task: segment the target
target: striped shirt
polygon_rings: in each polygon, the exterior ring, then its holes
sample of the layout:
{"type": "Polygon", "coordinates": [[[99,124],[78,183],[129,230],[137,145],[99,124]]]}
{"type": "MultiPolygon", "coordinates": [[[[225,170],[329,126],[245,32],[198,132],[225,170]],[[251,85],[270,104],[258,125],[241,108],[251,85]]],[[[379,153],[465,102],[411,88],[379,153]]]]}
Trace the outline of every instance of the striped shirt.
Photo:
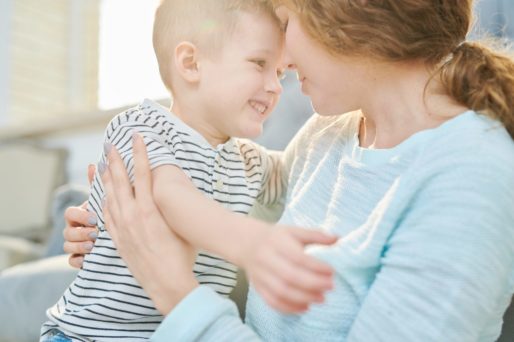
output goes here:
{"type": "MultiPolygon", "coordinates": [[[[131,137],[135,129],[145,138],[151,169],[164,165],[174,165],[180,167],[198,189],[227,208],[238,213],[247,214],[256,200],[263,204],[272,204],[282,197],[285,182],[278,153],[271,153],[251,142],[232,138],[214,149],[202,136],[164,108],[149,100],[116,116],[107,127],[105,140],[117,148],[127,168],[131,180],[133,180],[133,165],[131,137]]],[[[105,229],[101,203],[104,193],[100,177],[96,174],[91,187],[88,209],[98,216],[99,235],[91,253],[85,257],[84,264],[76,278],[56,304],[47,311],[49,321],[43,324],[42,336],[53,328],[59,329],[75,341],[107,340],[126,341],[147,340],[163,319],[118,254],[108,233],[105,229]]],[[[236,284],[236,266],[214,255],[199,253],[194,268],[194,272],[199,282],[209,286],[221,295],[228,295],[236,284]]],[[[102,152],[101,160],[106,162],[106,157],[102,152]]]]}

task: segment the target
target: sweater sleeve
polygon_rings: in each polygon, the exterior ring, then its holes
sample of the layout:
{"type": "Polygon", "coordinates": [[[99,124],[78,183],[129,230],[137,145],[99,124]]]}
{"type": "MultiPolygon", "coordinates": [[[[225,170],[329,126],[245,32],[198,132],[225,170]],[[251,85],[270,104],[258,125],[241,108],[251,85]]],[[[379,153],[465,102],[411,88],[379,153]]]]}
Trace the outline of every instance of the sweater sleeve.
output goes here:
{"type": "Polygon", "coordinates": [[[514,165],[511,148],[504,152],[486,156],[477,151],[468,154],[464,161],[459,152],[419,169],[418,182],[405,180],[398,188],[396,199],[407,204],[403,206],[402,219],[394,229],[384,249],[380,270],[371,286],[351,329],[348,341],[492,341],[497,339],[501,328],[496,322],[500,322],[514,291],[514,165]]]}
{"type": "Polygon", "coordinates": [[[205,286],[199,286],[183,299],[165,319],[157,330],[152,336],[151,341],[159,342],[170,341],[244,341],[252,342],[261,340],[252,329],[244,324],[239,317],[237,309],[234,303],[227,299],[221,297],[211,289],[205,286]]]}

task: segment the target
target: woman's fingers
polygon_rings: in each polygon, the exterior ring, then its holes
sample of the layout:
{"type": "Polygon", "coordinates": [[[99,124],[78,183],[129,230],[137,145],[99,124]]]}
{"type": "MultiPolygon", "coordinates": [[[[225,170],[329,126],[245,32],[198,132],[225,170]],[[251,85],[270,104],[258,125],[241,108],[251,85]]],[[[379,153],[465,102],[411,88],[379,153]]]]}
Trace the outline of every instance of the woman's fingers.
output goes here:
{"type": "Polygon", "coordinates": [[[135,177],[134,184],[137,203],[143,209],[153,202],[152,189],[152,176],[147,154],[146,145],[141,135],[134,133],[133,136],[133,146],[135,171],[135,177]]]}
{"type": "Polygon", "coordinates": [[[107,168],[110,173],[110,179],[112,182],[112,186],[115,191],[110,193],[117,198],[116,199],[118,204],[124,203],[134,197],[131,184],[126,170],[125,165],[117,149],[111,145],[106,145],[107,156],[108,162],[107,168]]]}
{"type": "Polygon", "coordinates": [[[80,242],[95,241],[98,235],[98,232],[96,228],[82,227],[75,227],[67,226],[63,231],[63,235],[65,240],[69,242],[80,242]]]}
{"type": "MultiPolygon", "coordinates": [[[[99,164],[99,170],[103,186],[104,194],[104,198],[101,205],[104,209],[107,204],[110,211],[111,218],[116,222],[121,216],[119,202],[118,203],[117,189],[114,185],[112,179],[112,174],[109,167],[104,164],[99,164]]],[[[130,204],[129,199],[122,205],[126,206],[130,204]]]]}
{"type": "Polygon", "coordinates": [[[111,213],[108,203],[105,203],[103,207],[104,218],[105,222],[105,227],[106,229],[109,233],[116,247],[116,241],[118,241],[119,237],[118,231],[117,228],[116,223],[113,219],[111,213]]]}
{"type": "Polygon", "coordinates": [[[88,167],[88,181],[90,185],[92,184],[96,170],[96,166],[93,164],[89,164],[88,167]]]}
{"type": "Polygon", "coordinates": [[[97,219],[95,214],[88,212],[85,208],[79,207],[69,207],[65,210],[64,217],[68,226],[73,227],[93,227],[97,225],[97,219]]]}
{"type": "Polygon", "coordinates": [[[73,254],[75,255],[70,255],[70,256],[68,260],[69,265],[73,267],[78,269],[82,268],[84,259],[84,257],[83,255],[79,255],[73,254]]]}
{"type": "Polygon", "coordinates": [[[65,241],[63,245],[63,249],[66,254],[81,254],[81,255],[90,253],[92,249],[94,244],[92,241],[88,241],[74,242],[65,241]]]}
{"type": "Polygon", "coordinates": [[[97,237],[97,228],[93,226],[97,223],[95,215],[80,207],[70,207],[65,212],[65,219],[68,225],[63,229],[63,234],[65,241],[63,248],[64,252],[68,254],[86,254],[90,252],[97,237]],[[85,225],[89,225],[93,227],[85,227],[85,225]]]}

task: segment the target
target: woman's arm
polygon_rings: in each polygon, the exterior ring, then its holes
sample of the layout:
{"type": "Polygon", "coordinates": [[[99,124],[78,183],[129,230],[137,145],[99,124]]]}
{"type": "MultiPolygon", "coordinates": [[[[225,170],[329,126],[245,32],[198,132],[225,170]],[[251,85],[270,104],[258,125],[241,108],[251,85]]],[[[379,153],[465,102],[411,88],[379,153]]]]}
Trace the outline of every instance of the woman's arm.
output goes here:
{"type": "MultiPolygon", "coordinates": [[[[231,212],[199,191],[179,168],[165,165],[155,169],[150,173],[145,173],[139,177],[153,177],[153,198],[164,219],[175,232],[196,247],[219,255],[245,268],[256,284],[256,288],[271,305],[284,312],[305,311],[310,303],[322,301],[324,292],[332,287],[332,271],[329,266],[304,253],[304,246],[311,243],[328,244],[335,242],[335,238],[316,231],[287,227],[272,230],[270,225],[242,215],[231,212]]],[[[102,173],[102,182],[107,189],[119,189],[130,188],[123,161],[115,149],[112,149],[108,156],[110,170],[102,173]]],[[[123,207],[113,208],[113,212],[123,212],[119,216],[123,227],[145,215],[143,202],[134,207],[127,206],[122,200],[123,207]]],[[[146,158],[146,147],[141,137],[136,133],[133,147],[134,157],[146,158]]]]}
{"type": "Polygon", "coordinates": [[[152,191],[152,179],[144,144],[139,139],[134,150],[135,176],[134,193],[123,166],[116,163],[103,171],[102,176],[105,188],[106,198],[104,208],[106,227],[119,251],[132,273],[153,301],[160,312],[168,316],[151,339],[157,341],[178,340],[182,341],[207,340],[224,340],[245,341],[258,340],[254,332],[242,323],[238,316],[236,308],[230,300],[222,298],[209,288],[198,285],[192,273],[195,252],[193,248],[169,229],[153,200],[152,191]],[[121,174],[114,187],[112,175],[114,172],[121,174]]]}
{"type": "Polygon", "coordinates": [[[232,341],[250,342],[261,340],[255,332],[241,321],[235,304],[231,301],[221,297],[210,288],[205,286],[199,286],[184,298],[169,314],[151,338],[152,341],[232,341]]]}

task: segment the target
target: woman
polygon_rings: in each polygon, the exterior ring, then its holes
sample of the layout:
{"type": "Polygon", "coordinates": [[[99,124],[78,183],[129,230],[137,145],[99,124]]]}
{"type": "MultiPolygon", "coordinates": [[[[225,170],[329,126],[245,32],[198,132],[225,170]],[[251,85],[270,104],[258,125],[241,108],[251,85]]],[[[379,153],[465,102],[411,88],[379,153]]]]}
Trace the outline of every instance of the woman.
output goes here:
{"type": "MultiPolygon", "coordinates": [[[[432,341],[493,341],[499,336],[502,316],[514,291],[514,113],[514,64],[512,59],[478,44],[464,41],[472,19],[472,1],[387,0],[383,1],[303,0],[277,0],[277,14],[284,25],[286,40],[286,62],[298,72],[303,92],[309,96],[317,113],[300,131],[284,153],[290,159],[289,186],[285,209],[279,222],[290,225],[319,227],[340,237],[333,246],[313,248],[308,251],[335,268],[334,290],[326,294],[325,303],[311,305],[307,313],[284,315],[272,309],[250,288],[245,325],[239,320],[232,306],[207,288],[198,286],[190,271],[192,247],[170,232],[152,202],[151,180],[140,141],[135,138],[135,149],[139,149],[135,200],[115,152],[110,154],[112,168],[102,176],[108,192],[107,210],[112,214],[107,225],[121,253],[132,271],[166,318],[155,334],[155,340],[245,340],[261,338],[265,340],[432,341]],[[131,201],[132,213],[111,209],[126,201],[131,201]],[[152,245],[156,248],[149,252],[139,246],[152,245]],[[127,213],[134,221],[123,219],[127,213]],[[141,237],[149,242],[139,244],[141,237]]],[[[72,243],[68,251],[80,252],[72,243]]],[[[68,214],[69,221],[80,213],[68,214]]]]}

